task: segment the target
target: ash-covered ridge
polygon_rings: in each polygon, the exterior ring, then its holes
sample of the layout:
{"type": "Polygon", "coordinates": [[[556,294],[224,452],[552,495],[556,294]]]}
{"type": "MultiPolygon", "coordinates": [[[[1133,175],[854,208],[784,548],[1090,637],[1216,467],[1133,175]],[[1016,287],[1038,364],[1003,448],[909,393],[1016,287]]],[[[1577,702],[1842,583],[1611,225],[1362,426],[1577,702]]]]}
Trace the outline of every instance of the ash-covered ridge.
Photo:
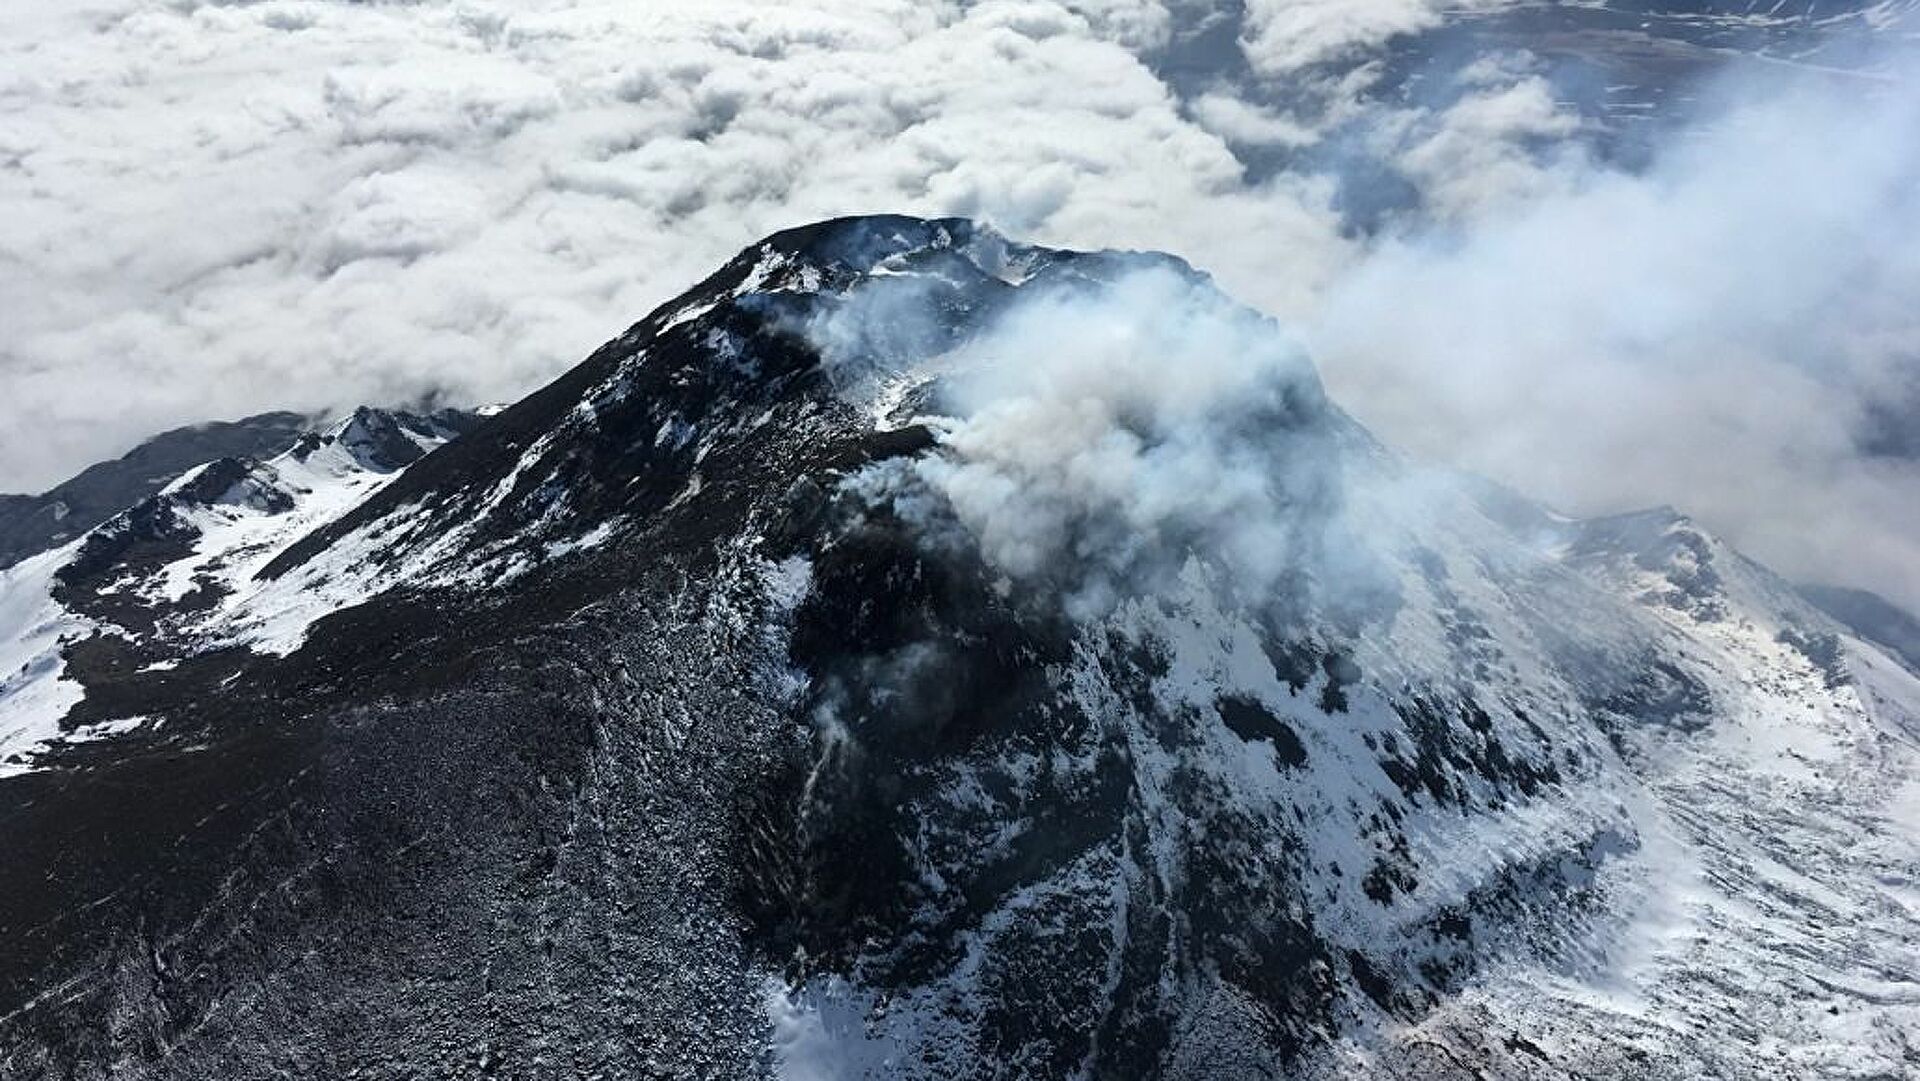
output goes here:
{"type": "Polygon", "coordinates": [[[63,548],[4,572],[0,614],[28,678],[0,687],[0,706],[44,735],[0,783],[0,1065],[9,1076],[1195,1077],[1861,1077],[1908,1069],[1919,1000],[1914,675],[1677,513],[1574,522],[1399,458],[1342,414],[1282,327],[1236,304],[1176,258],[1025,247],[965,221],[878,217],[819,223],[759,243],[543,390],[475,425],[370,415],[273,459],[213,462],[63,548]]]}

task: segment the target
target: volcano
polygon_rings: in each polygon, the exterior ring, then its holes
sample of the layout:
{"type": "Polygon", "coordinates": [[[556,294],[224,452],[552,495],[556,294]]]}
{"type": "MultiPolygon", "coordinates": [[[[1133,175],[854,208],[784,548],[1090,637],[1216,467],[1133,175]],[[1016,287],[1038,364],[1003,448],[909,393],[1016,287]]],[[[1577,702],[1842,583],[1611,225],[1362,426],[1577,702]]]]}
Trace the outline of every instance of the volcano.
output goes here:
{"type": "Polygon", "coordinates": [[[0,1072],[9,1077],[1190,1078],[1896,1077],[1920,1063],[1920,677],[1674,509],[1579,521],[1386,448],[1332,402],[1288,333],[1171,255],[1034,248],[967,221],[880,216],[817,223],[761,241],[528,398],[488,415],[362,410],[277,451],[216,457],[80,534],[0,572],[0,1072]]]}

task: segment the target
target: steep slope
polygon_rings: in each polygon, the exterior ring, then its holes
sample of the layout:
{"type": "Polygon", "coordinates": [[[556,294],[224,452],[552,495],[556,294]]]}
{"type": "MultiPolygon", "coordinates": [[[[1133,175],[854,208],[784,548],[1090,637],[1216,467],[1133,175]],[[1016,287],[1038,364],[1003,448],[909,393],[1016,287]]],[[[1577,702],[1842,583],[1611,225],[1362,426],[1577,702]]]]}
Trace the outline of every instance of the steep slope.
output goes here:
{"type": "Polygon", "coordinates": [[[1880,644],[1915,671],[1920,671],[1920,619],[1876,594],[1864,590],[1822,585],[1802,585],[1799,590],[1809,601],[1848,627],[1861,638],[1880,644]]]}
{"type": "Polygon", "coordinates": [[[1920,1022],[1920,936],[1913,891],[1920,878],[1920,786],[1915,783],[1918,680],[1878,647],[1848,636],[1799,597],[1795,589],[1668,507],[1587,522],[1539,516],[1520,534],[1678,632],[1697,685],[1676,670],[1655,672],[1627,710],[1611,702],[1599,714],[1643,789],[1634,819],[1648,850],[1642,910],[1623,949],[1556,969],[1500,969],[1422,1021],[1387,1057],[1399,1069],[1436,1069],[1483,1057],[1502,1063],[1496,1074],[1559,1076],[1573,1062],[1589,1075],[1647,1077],[1899,1077],[1913,1070],[1920,1022]],[[1501,1024],[1519,1029],[1527,1039],[1501,1045],[1487,1034],[1501,1024]],[[1680,725],[1624,727],[1650,715],[1676,716],[1680,725]]]}
{"type": "Polygon", "coordinates": [[[1,784],[0,1065],[26,1076],[416,1076],[432,1072],[628,1077],[1846,1076],[1900,1070],[1914,1019],[1913,679],[1765,573],[1673,514],[1574,523],[1516,503],[1490,515],[1484,492],[1396,457],[1339,411],[1287,335],[1169,256],[1030,249],[965,222],[884,217],[834,221],[772,236],[539,392],[417,461],[367,464],[352,433],[267,463],[210,466],[8,581],[0,604],[42,674],[4,704],[87,737],[44,744],[1,784]]]}

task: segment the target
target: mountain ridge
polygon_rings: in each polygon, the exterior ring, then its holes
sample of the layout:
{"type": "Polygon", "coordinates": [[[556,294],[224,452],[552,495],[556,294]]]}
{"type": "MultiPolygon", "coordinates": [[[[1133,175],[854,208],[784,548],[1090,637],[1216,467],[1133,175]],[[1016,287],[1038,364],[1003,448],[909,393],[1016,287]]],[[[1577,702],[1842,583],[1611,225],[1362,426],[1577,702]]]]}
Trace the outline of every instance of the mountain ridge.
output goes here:
{"type": "Polygon", "coordinates": [[[12,902],[0,907],[2,1062],[27,1076],[111,1067],[129,1076],[410,1075],[434,1068],[675,1076],[1825,1076],[1898,1067],[1910,1008],[1857,982],[1920,983],[1898,948],[1920,934],[1893,901],[1917,855],[1895,826],[1920,702],[1913,677],[1682,516],[1658,513],[1518,531],[1461,483],[1382,448],[1330,401],[1284,328],[1233,303],[1172,257],[1033,249],[963,221],[879,216],[819,223],[758,243],[539,392],[374,480],[300,524],[296,462],[173,491],[200,540],[149,567],[110,557],[48,597],[93,633],[47,649],[79,678],[81,733],[0,782],[12,902]]]}
{"type": "Polygon", "coordinates": [[[55,545],[89,529],[150,494],[185,469],[222,456],[265,456],[290,446],[310,422],[303,414],[278,410],[231,421],[207,421],[155,434],[119,458],[95,464],[38,495],[0,494],[0,566],[8,566],[33,553],[55,545]]]}

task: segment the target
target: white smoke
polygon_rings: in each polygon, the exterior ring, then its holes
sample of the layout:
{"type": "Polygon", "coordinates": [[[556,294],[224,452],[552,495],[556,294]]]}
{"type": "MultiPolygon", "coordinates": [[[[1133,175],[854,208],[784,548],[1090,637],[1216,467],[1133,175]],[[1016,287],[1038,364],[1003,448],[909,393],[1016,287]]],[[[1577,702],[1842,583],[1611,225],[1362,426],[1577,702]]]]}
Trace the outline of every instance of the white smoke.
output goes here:
{"type": "Polygon", "coordinates": [[[1456,227],[1386,242],[1331,290],[1306,331],[1333,394],[1378,431],[1410,450],[1485,473],[1579,514],[1668,503],[1686,510],[1789,575],[1871,584],[1920,606],[1920,304],[1920,99],[1912,83],[1773,76],[1728,81],[1716,102],[1639,172],[1584,168],[1456,227]],[[1906,440],[1904,454],[1881,447],[1906,440]]]}
{"type": "Polygon", "coordinates": [[[884,466],[855,480],[867,498],[886,500],[923,526],[957,524],[990,564],[1016,582],[1046,579],[1059,587],[1073,616],[1099,614],[1121,596],[1154,590],[1196,561],[1233,593],[1265,601],[1284,577],[1306,591],[1338,574],[1342,602],[1355,598],[1356,572],[1327,553],[1360,551],[1367,546],[1345,540],[1344,500],[1355,480],[1343,472],[1360,440],[1327,401],[1303,348],[1277,322],[1235,302],[1194,272],[1166,261],[1144,259],[1096,288],[1071,279],[1036,282],[960,347],[928,357],[925,344],[938,341],[926,282],[907,275],[875,278],[810,322],[807,333],[856,397],[874,384],[861,368],[890,359],[909,377],[932,381],[931,418],[941,433],[942,453],[884,466]]]}
{"type": "MultiPolygon", "coordinates": [[[[1484,65],[1461,76],[1479,89],[1387,132],[1431,204],[1427,227],[1386,238],[1332,282],[1298,328],[1340,402],[1389,439],[1425,457],[1483,473],[1577,513],[1610,513],[1665,502],[1687,510],[1792,576],[1871,584],[1920,605],[1920,307],[1920,100],[1894,86],[1862,99],[1857,84],[1778,78],[1734,81],[1641,172],[1600,166],[1576,147],[1529,155],[1524,143],[1571,132],[1535,75],[1484,65]]],[[[944,365],[957,424],[924,472],[994,562],[1019,576],[1062,565],[1094,569],[1095,594],[1126,580],[1180,539],[1203,544],[1253,590],[1304,564],[1298,502],[1331,483],[1324,464],[1257,403],[1314,382],[1306,352],[1294,335],[1170,271],[1130,275],[1104,296],[1060,295],[1027,301],[944,365]]],[[[902,284],[839,314],[840,330],[909,325],[926,298],[902,284]]]]}
{"type": "Polygon", "coordinates": [[[1316,384],[1302,350],[1269,322],[1202,289],[1169,269],[1130,274],[1094,297],[1049,296],[1022,304],[959,359],[945,396],[964,419],[945,440],[953,456],[930,459],[925,471],[995,562],[1017,574],[1031,574],[1060,559],[1082,560],[1105,555],[1080,527],[1103,520],[1113,534],[1096,542],[1130,545],[1174,527],[1207,526],[1233,564],[1268,578],[1287,562],[1288,539],[1276,525],[1292,489],[1276,446],[1287,433],[1252,431],[1255,421],[1284,416],[1287,396],[1316,384]]]}

